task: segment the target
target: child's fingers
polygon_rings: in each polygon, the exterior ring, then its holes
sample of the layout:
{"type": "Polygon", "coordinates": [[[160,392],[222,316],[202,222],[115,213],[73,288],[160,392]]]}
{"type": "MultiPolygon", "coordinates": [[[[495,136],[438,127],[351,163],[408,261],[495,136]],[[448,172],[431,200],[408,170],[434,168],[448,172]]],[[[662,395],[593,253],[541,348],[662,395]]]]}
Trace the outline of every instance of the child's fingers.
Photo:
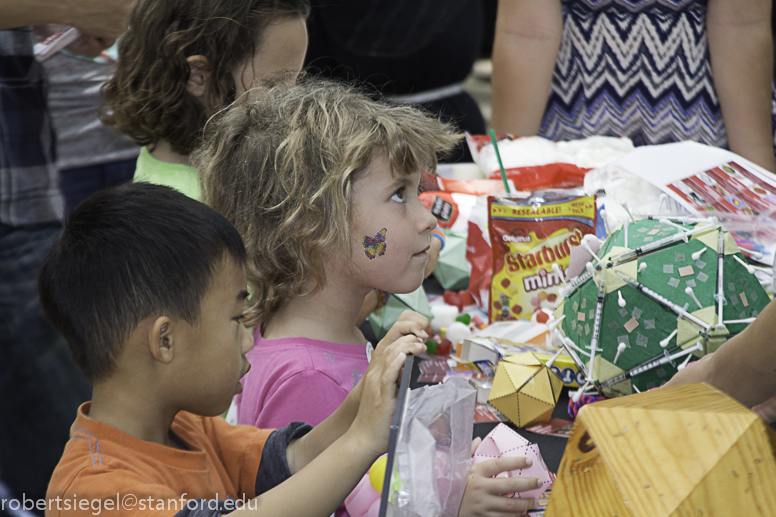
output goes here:
{"type": "Polygon", "coordinates": [[[479,446],[481,444],[482,440],[480,437],[476,437],[472,442],[471,447],[471,453],[472,457],[474,455],[476,450],[479,446]]]}
{"type": "Polygon", "coordinates": [[[540,487],[541,483],[538,478],[532,477],[502,477],[500,478],[491,478],[487,480],[486,491],[492,495],[503,496],[533,490],[540,487]]]}
{"type": "Polygon", "coordinates": [[[495,476],[502,472],[523,469],[532,465],[532,459],[522,456],[516,457],[505,457],[488,460],[473,466],[471,470],[475,474],[490,478],[495,476]]]}
{"type": "Polygon", "coordinates": [[[397,320],[397,322],[404,321],[414,321],[419,323],[424,326],[424,329],[428,324],[428,319],[421,314],[415,311],[407,309],[408,310],[403,311],[397,320]]]}
{"type": "Polygon", "coordinates": [[[394,340],[402,335],[413,334],[424,339],[428,338],[428,334],[426,331],[429,325],[428,319],[424,316],[414,311],[406,310],[400,316],[391,328],[389,334],[394,340]]]}
{"type": "Polygon", "coordinates": [[[502,513],[505,515],[521,515],[525,512],[536,507],[536,501],[532,498],[528,499],[505,497],[499,496],[497,497],[489,497],[485,508],[488,513],[502,513]]]}
{"type": "Polygon", "coordinates": [[[389,363],[394,360],[394,358],[398,353],[411,354],[418,354],[425,351],[425,345],[422,339],[412,334],[408,334],[399,337],[384,348],[380,357],[389,363]]]}
{"type": "Polygon", "coordinates": [[[413,335],[408,335],[400,338],[393,342],[385,351],[381,359],[384,363],[384,369],[381,377],[384,384],[395,383],[398,378],[405,359],[408,354],[418,354],[426,347],[413,335]]]}

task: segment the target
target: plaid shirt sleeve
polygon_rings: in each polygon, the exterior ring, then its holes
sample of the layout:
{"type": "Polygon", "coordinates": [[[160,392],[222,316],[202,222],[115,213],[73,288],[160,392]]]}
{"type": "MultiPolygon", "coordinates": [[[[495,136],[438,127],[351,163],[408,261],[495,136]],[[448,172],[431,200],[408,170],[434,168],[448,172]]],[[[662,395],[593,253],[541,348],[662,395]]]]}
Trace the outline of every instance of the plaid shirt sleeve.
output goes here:
{"type": "Polygon", "coordinates": [[[58,186],[58,174],[55,165],[55,137],[47,107],[46,96],[46,83],[43,68],[33,57],[33,43],[32,28],[27,27],[0,31],[0,224],[15,227],[54,223],[62,219],[63,201],[58,186]]]}

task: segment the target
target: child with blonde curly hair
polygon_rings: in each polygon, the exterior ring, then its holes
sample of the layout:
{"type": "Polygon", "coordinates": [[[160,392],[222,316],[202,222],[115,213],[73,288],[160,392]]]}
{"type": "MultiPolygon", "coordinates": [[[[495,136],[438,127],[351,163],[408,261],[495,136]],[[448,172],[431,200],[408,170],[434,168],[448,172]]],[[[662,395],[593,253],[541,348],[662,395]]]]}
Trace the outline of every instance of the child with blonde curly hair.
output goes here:
{"type": "MultiPolygon", "coordinates": [[[[423,166],[435,171],[437,154],[450,150],[461,137],[449,126],[411,107],[383,104],[367,98],[346,85],[309,81],[294,88],[276,87],[258,92],[253,102],[232,107],[207,127],[203,145],[192,158],[201,173],[205,201],[233,222],[242,235],[248,251],[247,276],[252,294],[246,305],[246,326],[254,326],[254,346],[247,356],[254,366],[243,380],[243,392],[238,404],[238,422],[260,427],[279,426],[298,420],[317,424],[336,410],[366,371],[370,346],[355,324],[365,296],[372,289],[398,293],[413,292],[422,283],[435,217],[419,202],[418,191],[423,166]]],[[[536,478],[492,478],[496,473],[526,467],[526,458],[507,458],[474,466],[461,507],[461,516],[481,512],[520,512],[531,508],[531,501],[500,496],[537,487],[536,478]]],[[[401,326],[423,317],[412,313],[399,320],[390,333],[402,332],[401,326]]]]}

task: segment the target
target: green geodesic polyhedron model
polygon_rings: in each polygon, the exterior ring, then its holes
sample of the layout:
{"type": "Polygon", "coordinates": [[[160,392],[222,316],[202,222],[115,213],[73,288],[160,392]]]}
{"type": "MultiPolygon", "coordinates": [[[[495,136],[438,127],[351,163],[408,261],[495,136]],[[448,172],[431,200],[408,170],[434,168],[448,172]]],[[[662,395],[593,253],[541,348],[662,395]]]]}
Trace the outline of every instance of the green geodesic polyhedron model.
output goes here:
{"type": "MultiPolygon", "coordinates": [[[[595,269],[595,280],[588,270],[572,280],[555,312],[555,319],[563,318],[559,327],[568,347],[575,348],[578,356],[587,368],[592,383],[607,396],[625,395],[655,387],[670,379],[691,354],[697,358],[714,351],[730,337],[742,331],[764,308],[771,300],[750,269],[732,237],[717,226],[716,221],[695,219],[693,224],[680,224],[664,220],[642,219],[627,225],[627,240],[623,224],[606,240],[597,255],[601,260],[595,269]]],[[[679,223],[688,218],[676,218],[679,223]]]]}

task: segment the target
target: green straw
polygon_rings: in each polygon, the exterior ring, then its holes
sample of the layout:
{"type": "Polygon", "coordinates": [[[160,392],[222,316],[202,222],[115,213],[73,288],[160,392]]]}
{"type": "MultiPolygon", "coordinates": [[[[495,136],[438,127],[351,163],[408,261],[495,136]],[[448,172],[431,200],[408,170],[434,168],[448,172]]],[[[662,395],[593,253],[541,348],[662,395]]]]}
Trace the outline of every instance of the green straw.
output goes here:
{"type": "Polygon", "coordinates": [[[508,185],[506,174],[502,161],[498,147],[496,135],[494,130],[490,128],[489,134],[491,138],[495,151],[497,159],[499,164],[501,175],[507,195],[511,195],[510,189],[508,185]]]}

